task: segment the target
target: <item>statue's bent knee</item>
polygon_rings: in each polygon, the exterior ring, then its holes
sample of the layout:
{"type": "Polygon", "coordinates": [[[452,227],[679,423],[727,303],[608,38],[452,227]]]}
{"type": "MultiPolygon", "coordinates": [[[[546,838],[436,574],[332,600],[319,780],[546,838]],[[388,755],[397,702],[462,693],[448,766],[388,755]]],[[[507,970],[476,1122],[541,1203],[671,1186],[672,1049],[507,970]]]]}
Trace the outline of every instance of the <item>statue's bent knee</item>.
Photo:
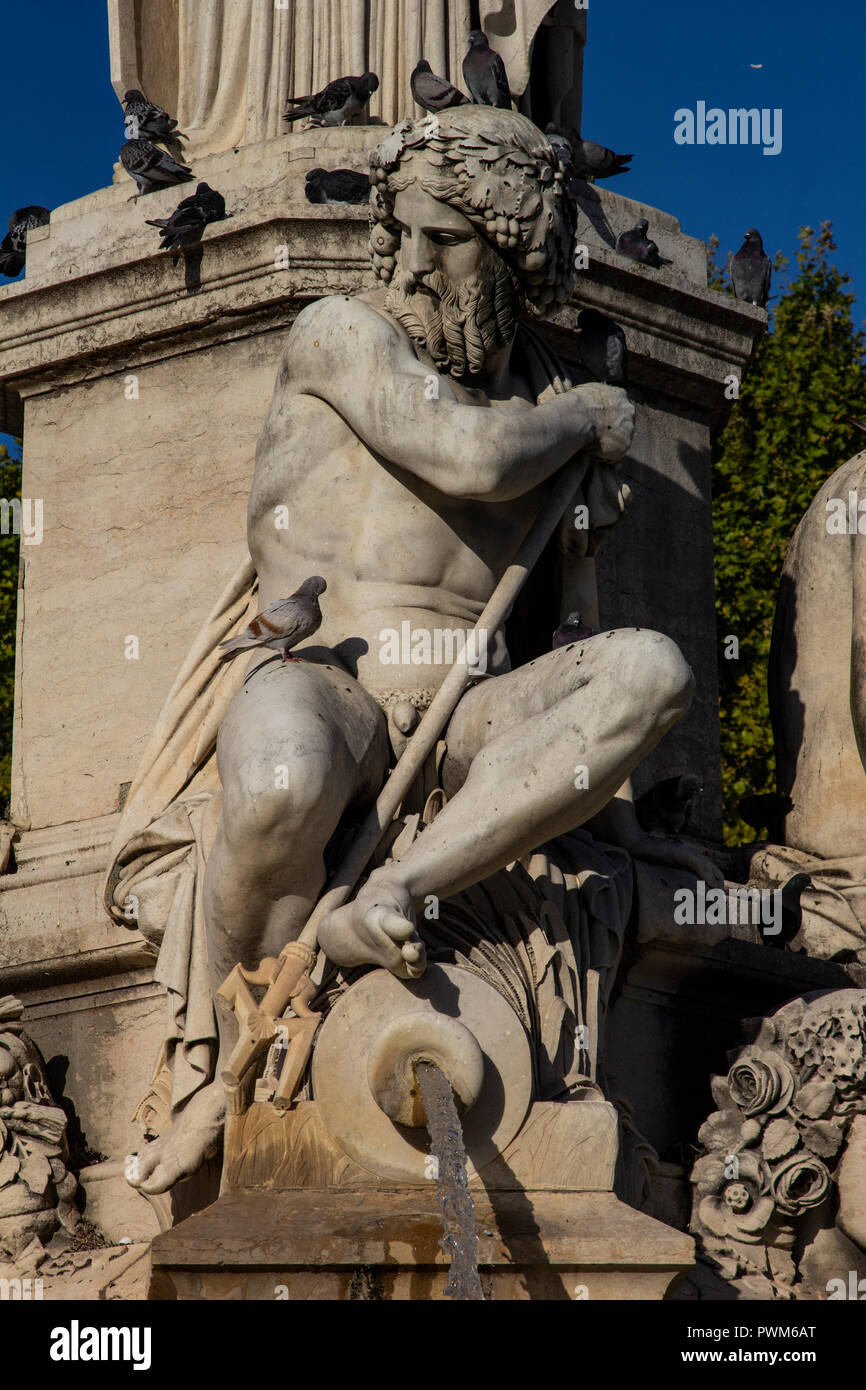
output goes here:
{"type": "Polygon", "coordinates": [[[636,677],[634,687],[645,707],[653,712],[659,721],[668,725],[683,717],[690,710],[695,694],[695,682],[693,672],[677,644],[664,634],[649,630],[635,630],[626,633],[630,660],[635,667],[636,677]]]}
{"type": "Polygon", "coordinates": [[[257,759],[244,765],[235,776],[227,779],[224,789],[223,823],[230,840],[245,844],[254,838],[296,837],[314,832],[320,821],[328,819],[328,793],[331,769],[330,761],[324,756],[307,753],[300,756],[288,754],[278,757],[257,759]]]}

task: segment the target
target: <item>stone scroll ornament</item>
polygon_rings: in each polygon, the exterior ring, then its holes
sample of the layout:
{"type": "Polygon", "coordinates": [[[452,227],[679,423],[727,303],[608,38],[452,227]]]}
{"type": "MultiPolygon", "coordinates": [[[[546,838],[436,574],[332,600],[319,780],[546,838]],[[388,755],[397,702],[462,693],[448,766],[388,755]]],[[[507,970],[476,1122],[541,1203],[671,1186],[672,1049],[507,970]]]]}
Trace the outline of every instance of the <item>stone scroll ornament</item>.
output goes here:
{"type": "Polygon", "coordinates": [[[699,1141],[705,1150],[690,1174],[694,1190],[692,1228],[699,1241],[700,1265],[678,1296],[805,1299],[837,1297],[833,1290],[866,1270],[866,1233],[861,1229],[866,1182],[866,1147],[863,1143],[866,1109],[866,991],[850,989],[797,998],[760,1022],[753,1042],[741,1050],[726,1076],[712,1079],[712,1093],[718,1107],[699,1130],[699,1141]]]}
{"type": "Polygon", "coordinates": [[[74,1203],[77,1181],[67,1168],[66,1130],[68,1121],[63,1110],[56,1106],[48,1088],[44,1060],[35,1044],[24,1031],[21,1022],[24,1007],[17,999],[10,996],[0,998],[0,1262],[21,1260],[33,1245],[45,1245],[61,1225],[72,1231],[79,1218],[74,1203]]]}

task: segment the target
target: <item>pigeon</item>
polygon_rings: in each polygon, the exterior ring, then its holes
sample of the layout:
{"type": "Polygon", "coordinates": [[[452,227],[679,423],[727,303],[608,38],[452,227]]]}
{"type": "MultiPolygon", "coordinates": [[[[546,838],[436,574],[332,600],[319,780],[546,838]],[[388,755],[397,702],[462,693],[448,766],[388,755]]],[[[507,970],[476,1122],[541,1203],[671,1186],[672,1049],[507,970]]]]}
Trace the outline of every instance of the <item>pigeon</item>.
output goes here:
{"type": "Polygon", "coordinates": [[[627,387],[627,352],[625,336],[622,329],[614,321],[595,309],[581,310],[578,320],[579,329],[578,350],[584,365],[594,380],[610,385],[622,387],[627,387]]]}
{"type": "Polygon", "coordinates": [[[577,611],[570,613],[564,623],[557,628],[553,635],[552,642],[553,650],[586,640],[594,635],[594,629],[583,622],[581,614],[577,611]]]}
{"type": "Polygon", "coordinates": [[[671,263],[661,257],[657,244],[647,237],[648,221],[642,217],[635,227],[624,232],[619,236],[616,246],[617,252],[646,265],[658,268],[671,263]]]}
{"type": "Polygon", "coordinates": [[[339,169],[328,171],[320,167],[308,172],[306,179],[306,197],[309,202],[316,204],[362,204],[368,202],[371,188],[371,181],[369,175],[349,169],[339,169]]]}
{"type": "Polygon", "coordinates": [[[321,576],[313,576],[305,581],[290,598],[273,603],[253,620],[242,634],[220,645],[221,660],[231,659],[240,652],[263,647],[280,652],[282,661],[298,660],[287,655],[291,649],[315,633],[321,625],[322,619],[318,598],[327,588],[326,581],[321,576]]]}
{"type": "Polygon", "coordinates": [[[137,197],[150,193],[161,187],[174,185],[190,181],[193,177],[192,172],[188,167],[175,161],[170,155],[146,138],[127,141],[120,151],[120,160],[127,173],[134,179],[138,187],[137,197]]]}
{"type": "Polygon", "coordinates": [[[690,819],[694,800],[702,790],[699,779],[691,773],[666,779],[657,783],[635,801],[635,808],[640,824],[645,831],[659,831],[666,834],[677,835],[684,830],[690,819]]]}
{"type": "Polygon", "coordinates": [[[288,98],[291,108],[285,112],[284,120],[290,123],[308,116],[320,125],[331,126],[344,124],[349,118],[362,110],[379,86],[379,78],[375,73],[369,72],[359,76],[352,76],[340,78],[330,83],[322,91],[310,96],[288,98]]]}
{"type": "Polygon", "coordinates": [[[171,118],[163,108],[149,101],[139,89],[132,89],[126,92],[124,99],[125,120],[128,138],[135,139],[142,137],[157,141],[173,141],[186,140],[187,136],[177,130],[177,121],[171,118]]]}
{"type": "Polygon", "coordinates": [[[633,154],[618,154],[603,145],[582,138],[579,132],[570,127],[559,129],[552,123],[547,126],[546,133],[550,141],[565,154],[567,146],[568,162],[576,177],[585,180],[613,177],[628,171],[633,154]]]}
{"type": "Polygon", "coordinates": [[[147,219],[148,225],[158,228],[162,232],[161,250],[169,249],[174,250],[200,242],[206,226],[214,222],[225,220],[227,216],[224,197],[205,182],[199,182],[195,194],[182,200],[169,219],[147,219]]]}
{"type": "Polygon", "coordinates": [[[411,90],[415,102],[428,112],[435,113],[463,104],[470,104],[468,99],[461,91],[448,81],[434,74],[429,63],[421,58],[411,76],[411,90]]]}
{"type": "Polygon", "coordinates": [[[762,944],[784,950],[799,933],[802,922],[803,907],[801,902],[802,894],[813,886],[812,878],[807,874],[800,871],[787,881],[781,889],[781,931],[774,935],[764,932],[760,935],[762,944]]]}
{"type": "Polygon", "coordinates": [[[730,274],[736,297],[743,301],[765,308],[768,302],[772,275],[772,261],[764,252],[762,238],[757,230],[751,228],[746,232],[744,244],[732,259],[730,267],[730,274]]]}
{"type": "Polygon", "coordinates": [[[474,104],[485,105],[511,110],[512,103],[507,72],[501,56],[492,49],[483,31],[476,29],[469,34],[470,49],[463,63],[464,79],[474,104]]]}
{"type": "Polygon", "coordinates": [[[28,231],[48,224],[50,220],[50,211],[36,204],[16,210],[11,216],[9,222],[9,231],[0,244],[0,273],[9,278],[14,278],[24,269],[26,261],[26,247],[28,231]]]}
{"type": "Polygon", "coordinates": [[[575,169],[573,145],[569,139],[557,131],[553,125],[548,125],[546,132],[546,138],[554,150],[567,177],[571,196],[576,199],[578,191],[576,181],[577,177],[575,169]]]}
{"type": "Polygon", "coordinates": [[[574,167],[574,148],[570,139],[564,135],[551,123],[546,128],[546,136],[548,141],[557,153],[564,165],[574,167]]]}
{"type": "Polygon", "coordinates": [[[633,154],[618,154],[606,147],[595,142],[578,137],[574,144],[574,167],[577,176],[586,180],[612,177],[628,172],[633,154]]]}
{"type": "Polygon", "coordinates": [[[739,816],[759,835],[766,828],[768,839],[771,843],[784,844],[784,819],[793,810],[794,802],[789,794],[766,793],[750,795],[742,799],[738,807],[739,816]]]}

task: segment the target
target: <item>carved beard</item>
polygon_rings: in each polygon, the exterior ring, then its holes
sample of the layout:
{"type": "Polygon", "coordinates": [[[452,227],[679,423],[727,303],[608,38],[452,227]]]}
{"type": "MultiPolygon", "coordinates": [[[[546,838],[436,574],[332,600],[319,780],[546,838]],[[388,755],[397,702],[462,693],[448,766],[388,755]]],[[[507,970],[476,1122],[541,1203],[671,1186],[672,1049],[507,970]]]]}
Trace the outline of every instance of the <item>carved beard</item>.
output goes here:
{"type": "Polygon", "coordinates": [[[513,339],[522,302],[519,282],[515,274],[492,248],[487,248],[478,274],[456,285],[439,270],[417,275],[402,272],[399,262],[385,301],[386,308],[408,332],[413,341],[430,355],[437,367],[456,377],[480,375],[489,359],[513,339]]]}

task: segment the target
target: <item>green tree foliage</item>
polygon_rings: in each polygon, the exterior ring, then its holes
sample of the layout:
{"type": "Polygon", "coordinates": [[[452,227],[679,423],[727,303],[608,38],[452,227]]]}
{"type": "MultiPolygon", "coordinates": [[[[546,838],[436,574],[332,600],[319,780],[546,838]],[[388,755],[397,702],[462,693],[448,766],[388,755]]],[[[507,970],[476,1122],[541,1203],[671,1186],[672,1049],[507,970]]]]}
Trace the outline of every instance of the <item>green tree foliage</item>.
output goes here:
{"type": "MultiPolygon", "coordinates": [[[[10,515],[7,535],[0,534],[0,804],[5,808],[10,792],[10,787],[14,686],[16,620],[20,536],[13,534],[10,515]]],[[[0,498],[10,501],[21,496],[21,461],[5,446],[0,444],[0,498]]]]}
{"type": "MultiPolygon", "coordinates": [[[[727,839],[734,844],[754,839],[754,833],[739,817],[737,807],[744,795],[775,790],[775,768],[767,693],[767,668],[778,583],[788,544],[801,518],[825,479],[850,457],[866,447],[866,437],[852,419],[866,423],[866,338],[854,319],[850,277],[833,265],[832,223],[823,223],[818,232],[802,227],[793,274],[782,256],[777,257],[770,325],[745,378],[730,421],[713,445],[713,475],[716,593],[719,636],[735,635],[739,640],[739,660],[720,659],[720,702],[723,783],[727,839]]],[[[717,241],[710,240],[710,285],[719,290],[729,288],[716,259],[717,241]]]]}

